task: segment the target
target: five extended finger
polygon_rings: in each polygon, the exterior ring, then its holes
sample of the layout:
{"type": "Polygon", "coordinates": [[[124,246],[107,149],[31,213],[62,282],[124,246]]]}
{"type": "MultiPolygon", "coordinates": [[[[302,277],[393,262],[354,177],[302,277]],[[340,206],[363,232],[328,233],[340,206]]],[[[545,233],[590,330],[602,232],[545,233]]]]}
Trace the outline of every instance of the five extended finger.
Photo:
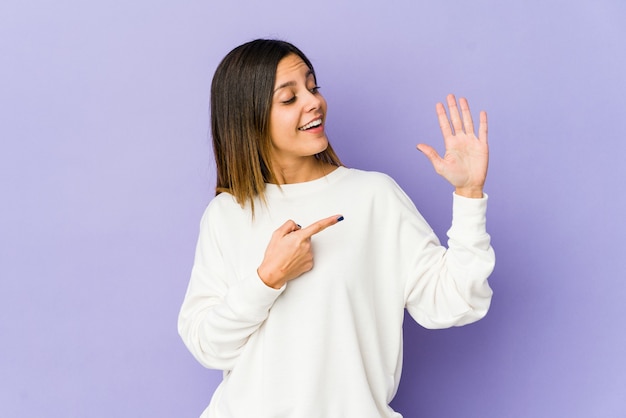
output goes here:
{"type": "Polygon", "coordinates": [[[320,220],[302,229],[300,232],[304,237],[309,238],[316,234],[333,225],[343,220],[343,216],[339,215],[333,215],[333,216],[320,220]]]}
{"type": "Polygon", "coordinates": [[[462,116],[463,120],[463,124],[465,128],[465,132],[468,134],[474,134],[474,126],[468,102],[465,98],[460,98],[459,101],[462,116]]]}
{"type": "Polygon", "coordinates": [[[479,121],[479,138],[480,140],[485,142],[486,144],[488,141],[488,127],[487,114],[484,110],[480,112],[479,121]]]}
{"type": "Polygon", "coordinates": [[[441,169],[442,158],[441,157],[434,148],[429,145],[425,144],[418,144],[417,149],[425,155],[429,160],[435,169],[435,171],[439,173],[441,169]]]}
{"type": "Polygon", "coordinates": [[[444,138],[445,139],[453,135],[452,128],[448,119],[444,105],[441,103],[437,103],[436,108],[440,129],[444,138]]]}
{"type": "Polygon", "coordinates": [[[455,133],[459,133],[463,132],[463,122],[460,115],[455,96],[452,94],[447,95],[447,102],[449,110],[451,123],[455,133]]]}

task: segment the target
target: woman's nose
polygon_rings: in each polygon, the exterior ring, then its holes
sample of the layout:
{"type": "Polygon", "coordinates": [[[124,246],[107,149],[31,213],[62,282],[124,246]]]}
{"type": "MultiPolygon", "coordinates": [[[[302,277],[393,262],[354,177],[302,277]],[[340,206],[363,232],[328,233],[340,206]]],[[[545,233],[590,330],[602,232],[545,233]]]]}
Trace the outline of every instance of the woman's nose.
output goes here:
{"type": "Polygon", "coordinates": [[[306,109],[308,111],[310,111],[318,109],[321,107],[323,99],[321,95],[317,93],[308,92],[307,96],[306,109]]]}

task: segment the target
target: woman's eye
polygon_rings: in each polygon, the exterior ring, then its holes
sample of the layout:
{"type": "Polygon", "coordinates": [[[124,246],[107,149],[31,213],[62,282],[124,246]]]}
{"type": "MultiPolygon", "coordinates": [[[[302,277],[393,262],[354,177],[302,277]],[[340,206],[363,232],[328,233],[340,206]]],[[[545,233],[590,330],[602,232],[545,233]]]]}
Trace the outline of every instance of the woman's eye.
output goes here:
{"type": "MultiPolygon", "coordinates": [[[[284,104],[291,104],[295,102],[297,98],[297,96],[295,95],[290,98],[286,100],[282,100],[281,103],[284,104]]],[[[308,89],[311,94],[318,94],[320,88],[319,86],[315,86],[313,87],[308,89]]]]}

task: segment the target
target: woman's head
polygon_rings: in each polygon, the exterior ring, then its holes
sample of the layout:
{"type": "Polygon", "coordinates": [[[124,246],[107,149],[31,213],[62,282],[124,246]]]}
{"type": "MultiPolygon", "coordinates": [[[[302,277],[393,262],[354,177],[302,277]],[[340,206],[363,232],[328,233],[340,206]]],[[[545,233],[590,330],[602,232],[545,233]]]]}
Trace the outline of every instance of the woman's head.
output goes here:
{"type": "MultiPolygon", "coordinates": [[[[275,165],[278,156],[277,151],[284,151],[284,142],[290,138],[286,133],[292,130],[293,135],[305,134],[308,123],[315,119],[309,115],[296,115],[295,107],[302,109],[311,107],[311,114],[325,119],[325,103],[317,91],[316,79],[312,64],[300,50],[290,43],[276,40],[255,40],[235,48],[222,61],[215,72],[211,89],[211,123],[214,151],[217,167],[217,193],[226,191],[234,195],[242,205],[258,196],[262,197],[266,182],[276,182],[275,165]],[[280,86],[276,86],[278,65],[281,63],[279,77],[287,82],[280,86]],[[294,105],[297,90],[298,105],[294,105]],[[319,111],[312,109],[316,106],[324,109],[319,111]],[[276,137],[276,148],[272,136],[276,137]]],[[[317,149],[309,147],[317,160],[335,165],[341,164],[324,136],[323,141],[318,138],[317,149]]],[[[308,135],[314,134],[316,129],[309,129],[308,135]]]]}

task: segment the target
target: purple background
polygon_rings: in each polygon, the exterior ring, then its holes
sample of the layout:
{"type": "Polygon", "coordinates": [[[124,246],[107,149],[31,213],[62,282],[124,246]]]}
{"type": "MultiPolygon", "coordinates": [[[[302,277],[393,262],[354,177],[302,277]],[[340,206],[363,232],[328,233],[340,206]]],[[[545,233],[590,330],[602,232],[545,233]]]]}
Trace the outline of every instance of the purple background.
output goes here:
{"type": "Polygon", "coordinates": [[[347,165],[390,173],[405,189],[442,238],[449,224],[451,189],[413,146],[422,140],[442,148],[433,106],[450,92],[467,96],[474,110],[489,110],[491,146],[489,228],[499,260],[491,280],[495,295],[490,313],[479,323],[462,328],[429,332],[407,320],[404,374],[394,406],[407,417],[626,417],[626,246],[625,147],[626,93],[626,4],[622,0],[586,2],[532,0],[523,2],[481,1],[263,1],[111,1],[103,2],[2,0],[0,14],[0,417],[197,417],[207,404],[221,373],[203,369],[185,349],[176,332],[176,318],[189,277],[199,218],[212,195],[214,176],[208,136],[208,102],[210,79],[219,60],[234,46],[257,37],[282,37],[301,47],[314,62],[330,111],[328,129],[333,144],[347,165]]]}

